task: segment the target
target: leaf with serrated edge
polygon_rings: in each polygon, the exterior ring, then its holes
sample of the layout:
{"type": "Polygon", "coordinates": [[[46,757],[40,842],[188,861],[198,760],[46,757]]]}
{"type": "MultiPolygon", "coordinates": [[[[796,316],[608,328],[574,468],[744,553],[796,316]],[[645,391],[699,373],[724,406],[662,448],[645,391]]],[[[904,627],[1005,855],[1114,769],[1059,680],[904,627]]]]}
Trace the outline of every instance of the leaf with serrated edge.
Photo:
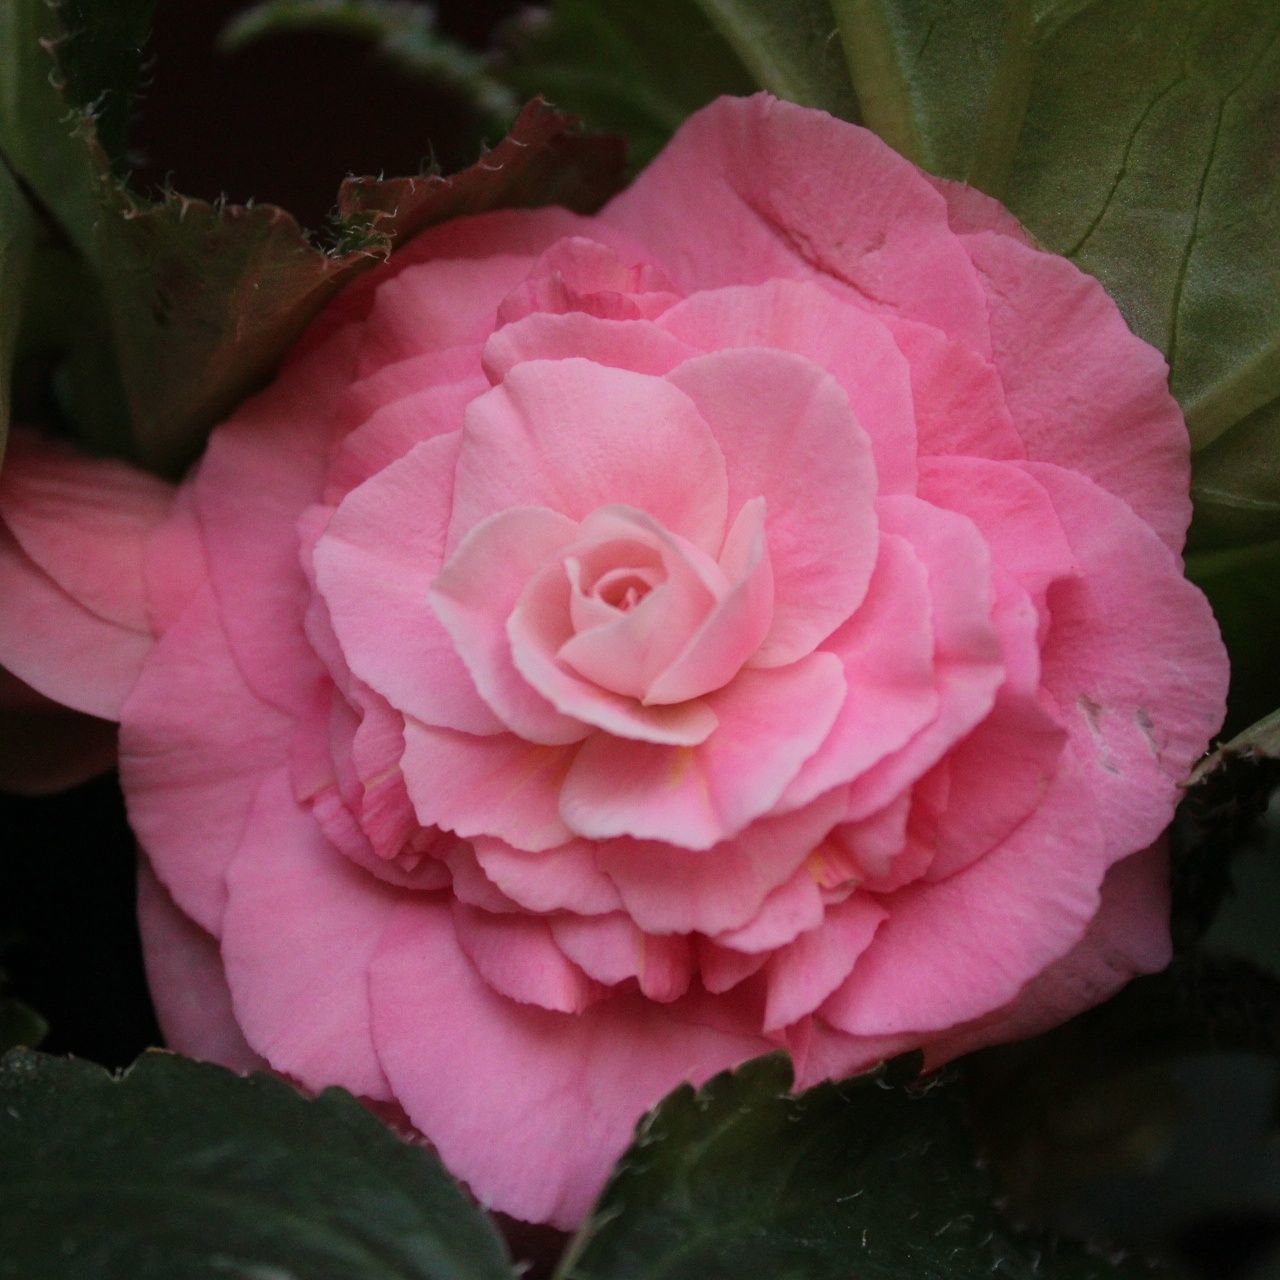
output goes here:
{"type": "Polygon", "coordinates": [[[894,1086],[883,1075],[867,1076],[791,1096],[789,1061],[777,1054],[716,1077],[699,1091],[682,1086],[641,1122],[636,1138],[558,1272],[559,1280],[616,1280],[661,1275],[666,1280],[718,1280],[722,1277],[767,1276],[772,1280],[985,1280],[993,1275],[1015,1280],[1052,1275],[1057,1280],[1102,1280],[1153,1275],[1144,1265],[1108,1263],[1069,1243],[1017,1231],[997,1212],[991,1176],[977,1166],[958,1088],[936,1080],[919,1089],[894,1086]]]}
{"type": "Polygon", "coordinates": [[[153,1051],[118,1078],[91,1064],[16,1049],[0,1063],[0,1278],[51,1280],[159,1280],[282,1276],[303,1280],[508,1280],[513,1275],[497,1234],[426,1149],[401,1142],[347,1093],[332,1088],[309,1100],[270,1076],[240,1077],[226,1070],[153,1051]]]}

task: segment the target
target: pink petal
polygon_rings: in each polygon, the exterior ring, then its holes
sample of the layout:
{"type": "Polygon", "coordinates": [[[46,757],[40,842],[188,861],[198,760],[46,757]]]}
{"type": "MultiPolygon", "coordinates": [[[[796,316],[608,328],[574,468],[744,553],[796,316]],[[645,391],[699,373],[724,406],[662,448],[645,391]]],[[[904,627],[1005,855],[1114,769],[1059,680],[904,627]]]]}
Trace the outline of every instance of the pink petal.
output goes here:
{"type": "Polygon", "coordinates": [[[285,771],[279,770],[263,783],[252,806],[240,846],[227,872],[228,901],[223,922],[222,954],[236,1018],[249,1044],[278,1069],[312,1090],[335,1083],[361,1096],[383,1100],[393,1098],[373,1049],[368,990],[368,965],[401,894],[351,864],[327,843],[312,817],[294,800],[285,771]]]}
{"type": "Polygon", "coordinates": [[[1161,354],[1133,335],[1101,286],[1066,259],[1031,249],[1002,234],[987,232],[962,238],[982,278],[990,311],[994,363],[1000,374],[1009,408],[1030,459],[1058,464],[1082,473],[1127,503],[1175,551],[1180,549],[1191,511],[1188,495],[1189,445],[1182,414],[1167,387],[1167,367],[1161,354]]]}
{"type": "Polygon", "coordinates": [[[486,343],[483,355],[484,369],[492,383],[500,383],[516,365],[528,361],[583,357],[597,364],[655,376],[663,376],[697,351],[649,321],[602,319],[579,311],[563,315],[533,314],[497,330],[486,343]]]}
{"type": "Polygon", "coordinates": [[[546,920],[525,914],[494,914],[453,900],[453,920],[458,943],[484,981],[497,992],[518,1002],[564,1013],[579,1014],[603,994],[602,989],[565,955],[553,940],[546,920]]]}
{"type": "Polygon", "coordinates": [[[926,1046],[926,1062],[930,1068],[989,1044],[1021,1039],[1047,1031],[1110,997],[1136,975],[1159,972],[1168,965],[1172,953],[1169,935],[1169,878],[1167,848],[1163,842],[1116,862],[1103,881],[1099,908],[1079,944],[1026,985],[1011,1004],[989,1016],[944,1033],[926,1046]]]}
{"type": "Polygon", "coordinates": [[[932,606],[926,569],[907,541],[892,534],[882,535],[877,563],[864,601],[851,618],[822,645],[842,662],[848,693],[828,736],[789,786],[783,803],[800,806],[829,788],[849,781],[901,747],[937,715],[939,703],[934,666],[934,634],[931,616],[932,606]]]}
{"type": "Polygon", "coordinates": [[[167,519],[153,529],[143,549],[143,572],[151,629],[159,637],[180,617],[197,592],[209,579],[203,541],[195,509],[193,485],[189,480],[177,490],[167,519]]]}
{"type": "Polygon", "coordinates": [[[504,726],[477,693],[451,639],[431,609],[427,594],[440,566],[450,507],[451,480],[460,440],[455,433],[423,442],[348,495],[329,521],[313,552],[314,573],[345,661],[356,675],[400,710],[424,720],[473,733],[498,733],[504,726]]]}
{"type": "Polygon", "coordinates": [[[823,1018],[847,1033],[870,1036],[942,1030],[1007,1004],[1027,982],[1077,944],[1097,910],[1099,885],[1110,861],[1090,784],[1068,755],[1038,808],[1003,844],[965,870],[937,884],[914,883],[883,900],[889,916],[847,980],[820,1009],[823,1018]]]}
{"type": "Polygon", "coordinates": [[[766,972],[768,993],[763,1026],[766,1031],[774,1031],[795,1023],[818,1008],[847,977],[869,945],[887,914],[886,909],[868,895],[856,894],[843,902],[829,908],[820,926],[802,933],[790,944],[771,958],[766,972]]]}
{"type": "Polygon", "coordinates": [[[693,970],[693,951],[689,938],[684,935],[651,935],[643,933],[623,912],[587,917],[561,914],[549,919],[551,935],[562,952],[599,982],[612,987],[635,978],[642,993],[649,999],[667,1003],[680,998],[688,990],[693,970]]]}
{"type": "Polygon", "coordinates": [[[564,778],[574,754],[573,749],[528,743],[511,734],[475,736],[435,727],[411,719],[406,722],[403,768],[410,797],[423,826],[438,826],[464,837],[493,836],[526,851],[536,852],[568,843],[574,836],[559,816],[558,801],[564,778]]]}
{"type": "Polygon", "coordinates": [[[306,707],[319,666],[301,626],[309,588],[298,562],[297,518],[321,493],[331,439],[330,424],[335,405],[353,376],[356,336],[350,329],[341,331],[305,358],[289,363],[265,391],[245,402],[228,422],[214,432],[194,480],[195,505],[207,550],[210,574],[226,632],[246,679],[257,695],[286,712],[306,707]]]}
{"type": "Polygon", "coordinates": [[[958,235],[988,231],[996,232],[1011,237],[1019,243],[1031,246],[1033,242],[1018,220],[999,201],[964,183],[926,174],[928,182],[946,200],[949,227],[958,235]]]}
{"type": "Polygon", "coordinates": [[[179,621],[157,643],[123,709],[120,739],[120,770],[131,824],[159,877],[181,909],[208,933],[219,935],[226,894],[223,875],[236,850],[258,787],[287,757],[291,729],[290,720],[251,691],[231,654],[211,588],[205,586],[179,621]]]}
{"type": "Polygon", "coordinates": [[[640,508],[666,528],[715,555],[724,536],[726,486],[723,456],[711,432],[689,399],[664,380],[571,358],[557,361],[530,361],[514,367],[502,383],[469,406],[459,461],[449,544],[452,550],[478,522],[513,506],[545,506],[578,522],[602,505],[621,504],[640,508]]]}
{"type": "Polygon", "coordinates": [[[554,564],[578,531],[574,522],[557,512],[539,507],[517,507],[498,512],[471,529],[430,585],[427,600],[466,667],[477,691],[504,724],[528,741],[557,745],[579,741],[590,731],[581,721],[560,711],[521,672],[506,625],[531,578],[549,564],[554,564]]]}
{"type": "Polygon", "coordinates": [[[28,558],[66,594],[99,619],[143,634],[151,631],[143,576],[143,548],[148,537],[167,517],[175,495],[173,486],[119,462],[89,458],[64,445],[43,439],[17,428],[9,436],[0,483],[0,516],[28,558]]]}
{"type": "Polygon", "coordinates": [[[701,936],[696,939],[701,982],[706,991],[713,994],[722,994],[740,984],[763,968],[770,958],[769,952],[752,954],[740,952],[720,946],[701,936]]]}
{"type": "Polygon", "coordinates": [[[824,905],[820,890],[806,867],[801,867],[795,874],[768,895],[753,918],[739,927],[717,934],[714,939],[718,945],[749,953],[773,951],[790,943],[800,934],[820,926],[824,915],[824,905]]]}
{"type": "Polygon", "coordinates": [[[106,719],[119,719],[123,702],[136,681],[144,661],[154,642],[150,633],[137,631],[103,619],[70,597],[25,554],[7,529],[0,523],[0,596],[6,604],[0,611],[0,663],[17,678],[40,693],[75,710],[106,719]]]}
{"type": "Polygon", "coordinates": [[[891,332],[879,318],[834,297],[830,291],[811,283],[789,280],[771,280],[755,286],[734,286],[695,293],[662,316],[661,327],[686,343],[706,351],[741,347],[774,349],[803,356],[831,374],[846,391],[855,419],[870,439],[880,493],[915,492],[916,427],[909,367],[891,332]]]}
{"type": "Polygon", "coordinates": [[[250,1048],[236,1022],[217,941],[178,909],[144,859],[138,863],[138,916],[148,987],[167,1048],[197,1060],[214,1062],[241,1073],[267,1070],[269,1064],[250,1048]]]}
{"type": "Polygon", "coordinates": [[[852,784],[848,817],[857,820],[885,807],[989,713],[1005,673],[999,638],[992,617],[994,598],[989,551],[970,520],[909,497],[882,498],[879,508],[882,530],[903,537],[926,568],[933,605],[935,662],[940,700],[938,715],[899,751],[877,763],[852,784]]]}
{"type": "Polygon", "coordinates": [[[988,343],[981,294],[972,269],[948,223],[946,201],[931,188],[925,175],[869,132],[820,113],[760,94],[746,99],[721,98],[686,121],[663,153],[599,217],[648,248],[683,292],[777,278],[828,278],[845,283],[866,304],[931,324],[983,353],[988,343]]]}
{"type": "Polygon", "coordinates": [[[683,1021],[670,1007],[636,996],[602,1000],[575,1017],[517,1004],[491,991],[474,972],[457,945],[448,909],[438,903],[406,903],[387,936],[371,971],[378,1051],[398,1100],[454,1173],[467,1181],[481,1203],[525,1219],[571,1228],[580,1223],[613,1163],[627,1145],[638,1117],[683,1079],[702,1080],[769,1047],[765,1041],[683,1021]]]}
{"type": "Polygon", "coordinates": [[[708,740],[694,747],[674,747],[623,740],[600,733],[584,742],[571,766],[561,794],[560,811],[567,825],[577,834],[596,840],[621,836],[666,841],[686,849],[706,849],[739,833],[752,821],[770,811],[802,764],[824,739],[845,697],[845,683],[839,660],[828,654],[814,654],[789,666],[767,671],[743,670],[731,684],[708,699],[720,722],[708,740]]]}
{"type": "Polygon", "coordinates": [[[847,618],[863,597],[874,564],[876,547],[875,468],[867,436],[853,419],[844,389],[815,363],[785,352],[753,348],[719,352],[690,360],[669,375],[669,381],[689,395],[713,430],[725,457],[729,480],[728,511],[736,513],[751,499],[764,496],[774,585],[773,624],[754,665],[782,665],[808,653],[847,618]]]}
{"type": "Polygon", "coordinates": [[[1113,859],[1150,844],[1171,820],[1183,781],[1223,719],[1228,666],[1215,621],[1202,593],[1183,578],[1179,562],[1122,503],[1080,475],[1043,464],[1024,464],[1048,492],[1081,569],[1081,579],[1060,583],[1049,595],[1053,623],[1043,651],[1044,685],[1056,701],[1076,752],[1084,764],[1092,791],[1091,803],[1101,815],[1108,851],[1113,859]]]}
{"type": "Polygon", "coordinates": [[[474,842],[475,857],[489,879],[506,895],[527,910],[540,913],[564,910],[583,915],[595,915],[615,910],[622,905],[615,884],[596,866],[595,845],[584,841],[573,841],[565,845],[531,854],[494,838],[477,837],[474,842]]]}
{"type": "Polygon", "coordinates": [[[619,839],[601,844],[597,856],[598,865],[616,884],[626,910],[641,929],[650,934],[698,932],[713,936],[747,924],[758,912],[769,893],[788,880],[810,855],[841,815],[841,796],[828,794],[801,811],[756,821],[737,837],[704,851],[691,851],[663,843],[619,839]]]}

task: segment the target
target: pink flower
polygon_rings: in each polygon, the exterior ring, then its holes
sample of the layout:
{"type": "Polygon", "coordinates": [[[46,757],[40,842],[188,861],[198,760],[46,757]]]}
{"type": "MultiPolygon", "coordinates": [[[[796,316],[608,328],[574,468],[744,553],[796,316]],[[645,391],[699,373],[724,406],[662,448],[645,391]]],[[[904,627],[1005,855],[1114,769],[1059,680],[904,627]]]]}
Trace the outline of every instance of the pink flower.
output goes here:
{"type": "Polygon", "coordinates": [[[480,215],[428,232],[331,308],[276,380],[214,433],[202,463],[179,489],[19,438],[0,484],[5,523],[3,662],[40,693],[121,724],[121,768],[131,819],[149,860],[140,905],[153,991],[172,1046],[242,1067],[265,1061],[310,1088],[335,1083],[402,1110],[487,1205],[568,1227],[580,1220],[640,1114],[672,1087],[785,1045],[805,1086],[922,1045],[931,1061],[1057,1022],[1167,960],[1166,890],[1158,841],[1184,776],[1222,719],[1227,665],[1210,612],[1178,561],[1189,513],[1187,437],[1159,354],[1134,337],[1097,283],[1035,247],[999,205],[969,190],[929,179],[863,130],[765,97],[721,101],[694,117],[636,184],[592,220],[555,210],[480,215]]]}

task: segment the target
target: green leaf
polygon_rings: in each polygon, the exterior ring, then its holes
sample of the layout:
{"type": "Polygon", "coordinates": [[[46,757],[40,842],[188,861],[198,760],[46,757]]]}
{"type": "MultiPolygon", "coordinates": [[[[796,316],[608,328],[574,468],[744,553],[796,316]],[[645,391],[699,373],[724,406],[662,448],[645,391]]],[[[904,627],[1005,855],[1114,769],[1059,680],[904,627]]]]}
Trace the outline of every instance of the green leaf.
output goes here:
{"type": "Polygon", "coordinates": [[[218,206],[174,196],[159,204],[140,203],[119,186],[102,224],[101,270],[130,405],[137,458],[155,470],[175,475],[195,457],[209,428],[268,377],[285,351],[338,289],[385,257],[395,244],[440,221],[489,209],[553,203],[588,211],[614,190],[621,173],[621,148],[614,141],[577,135],[570,119],[534,102],[521,113],[507,138],[473,166],[448,178],[433,174],[399,179],[348,178],[339,193],[334,251],[317,248],[290,215],[273,206],[218,206]]]}
{"type": "Polygon", "coordinates": [[[224,30],[220,41],[225,49],[235,49],[269,35],[301,30],[324,30],[372,42],[380,54],[406,72],[453,89],[468,99],[485,117],[505,128],[515,116],[521,103],[502,82],[493,76],[487,59],[435,31],[435,15],[429,7],[409,0],[265,0],[237,14],[224,30]]]}
{"type": "Polygon", "coordinates": [[[280,1280],[499,1280],[512,1275],[496,1232],[425,1148],[401,1142],[345,1092],[334,1088],[308,1100],[283,1083],[265,1076],[245,1077],[162,1053],[148,1053],[118,1079],[92,1064],[15,1050],[0,1065],[0,1275],[18,1280],[99,1280],[127,1276],[131,1280],[224,1280],[228,1277],[280,1280]]]}
{"type": "Polygon", "coordinates": [[[1186,409],[1194,445],[1200,449],[1280,393],[1280,33],[1280,11],[1271,0],[1064,0],[1043,4],[1036,68],[1007,201],[1046,247],[1066,254],[1102,281],[1138,333],[1167,354],[1174,391],[1186,409]]]}
{"type": "Polygon", "coordinates": [[[556,0],[549,10],[526,17],[507,28],[507,56],[500,73],[523,95],[541,94],[586,119],[593,127],[622,133],[628,140],[630,165],[635,169],[650,160],[687,116],[721,94],[749,94],[756,85],[734,52],[691,0],[614,0],[606,6],[595,0],[556,0]],[[679,49],[679,75],[672,75],[672,49],[679,49]]]}
{"type": "Polygon", "coordinates": [[[1199,550],[1280,537],[1280,397],[1244,417],[1195,455],[1192,488],[1195,514],[1188,545],[1199,550]]]}
{"type": "Polygon", "coordinates": [[[753,76],[757,84],[780,97],[850,120],[858,120],[858,100],[845,65],[836,24],[829,0],[694,0],[724,37],[753,76]]]}
{"type": "Polygon", "coordinates": [[[1030,0],[972,0],[960,6],[944,0],[831,0],[864,122],[908,158],[939,175],[964,180],[992,192],[1000,190],[1011,164],[1035,61],[1030,0]]]}
{"type": "Polygon", "coordinates": [[[26,200],[9,171],[0,160],[0,459],[3,455],[8,428],[13,389],[12,364],[27,285],[35,235],[34,222],[26,200]]]}
{"type": "Polygon", "coordinates": [[[1015,1230],[995,1208],[995,1189],[988,1173],[978,1167],[958,1087],[935,1080],[921,1089],[893,1086],[884,1075],[867,1076],[791,1096],[788,1060],[776,1054],[715,1078],[699,1091],[682,1086],[648,1116],[558,1273],[562,1280],[624,1280],[644,1276],[697,1280],[759,1275],[777,1280],[957,1280],[1053,1276],[1057,1280],[1151,1275],[1143,1266],[1111,1264],[1073,1245],[1015,1230]]]}
{"type": "Polygon", "coordinates": [[[40,1015],[24,1003],[0,991],[0,1054],[17,1046],[33,1048],[40,1043],[48,1032],[48,1025],[40,1015]]]}

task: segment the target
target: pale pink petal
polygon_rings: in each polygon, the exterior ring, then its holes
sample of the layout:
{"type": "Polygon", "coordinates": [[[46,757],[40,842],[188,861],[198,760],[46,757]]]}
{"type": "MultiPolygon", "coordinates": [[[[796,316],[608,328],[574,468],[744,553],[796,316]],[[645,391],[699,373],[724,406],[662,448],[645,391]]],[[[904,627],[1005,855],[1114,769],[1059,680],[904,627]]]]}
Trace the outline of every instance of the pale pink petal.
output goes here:
{"type": "Polygon", "coordinates": [[[510,734],[475,736],[438,728],[410,719],[406,721],[403,769],[411,800],[423,826],[438,826],[466,838],[489,834],[520,849],[536,852],[565,844],[575,837],[559,816],[558,802],[563,780],[573,757],[574,749],[528,743],[510,734]]]}
{"type": "Polygon", "coordinates": [[[0,664],[25,684],[64,706],[101,718],[116,720],[154,642],[150,631],[138,631],[107,620],[78,603],[41,570],[22,550],[8,530],[0,523],[0,622],[0,664]]]}
{"type": "Polygon", "coordinates": [[[903,745],[936,716],[939,706],[934,663],[934,631],[931,618],[932,605],[926,569],[905,539],[886,533],[880,539],[878,560],[865,599],[851,618],[823,643],[823,650],[833,653],[842,663],[848,692],[835,723],[816,753],[802,767],[785,794],[784,804],[801,805],[833,786],[849,781],[903,745]]]}
{"type": "Polygon", "coordinates": [[[706,742],[692,747],[674,747],[616,739],[599,733],[581,745],[561,792],[560,812],[573,832],[594,840],[621,836],[666,841],[686,849],[705,849],[734,836],[773,807],[801,765],[823,740],[844,701],[846,685],[839,660],[830,654],[814,654],[789,666],[766,671],[747,670],[708,700],[720,722],[706,742]]]}
{"type": "Polygon", "coordinates": [[[553,940],[547,920],[521,913],[494,914],[453,900],[453,920],[459,945],[483,980],[498,993],[518,1002],[569,1014],[579,1014],[603,994],[601,987],[566,956],[553,940]]]}
{"type": "Polygon", "coordinates": [[[764,497],[744,503],[727,535],[719,565],[730,585],[675,659],[660,672],[644,694],[649,705],[682,703],[725,686],[760,648],[773,622],[774,582],[766,538],[764,497]]]}
{"type": "Polygon", "coordinates": [[[393,1098],[375,1054],[371,1034],[368,987],[369,962],[401,895],[348,861],[327,842],[311,815],[294,800],[285,770],[277,770],[257,791],[237,853],[226,874],[228,894],[221,941],[222,954],[236,1018],[249,1044],[275,1067],[311,1089],[337,1084],[361,1096],[384,1100],[393,1098]]]}
{"type": "Polygon", "coordinates": [[[1108,851],[1113,859],[1150,844],[1171,820],[1181,784],[1224,717],[1228,664],[1213,616],[1203,594],[1183,578],[1180,563],[1123,504],[1080,475],[1043,464],[1024,464],[1048,492],[1081,569],[1081,579],[1060,582],[1050,593],[1051,629],[1043,650],[1044,686],[1055,699],[1077,755],[1084,764],[1091,788],[1090,803],[1102,817],[1108,851]]]}
{"type": "Polygon", "coordinates": [[[283,711],[305,707],[320,666],[301,627],[309,589],[298,560],[297,518],[321,493],[331,440],[331,421],[336,403],[353,376],[356,334],[343,329],[307,357],[289,363],[265,391],[245,402],[227,423],[214,432],[194,480],[195,506],[206,546],[210,574],[226,632],[236,658],[254,692],[283,711]]]}
{"type": "Polygon", "coordinates": [[[534,314],[498,329],[484,346],[483,366],[491,382],[500,383],[513,367],[525,361],[582,357],[601,365],[661,377],[697,351],[649,321],[602,319],[579,311],[563,315],[534,314]]]}
{"type": "Polygon", "coordinates": [[[891,496],[881,500],[878,508],[883,531],[903,537],[926,568],[933,605],[935,663],[940,701],[938,715],[897,752],[871,767],[852,784],[848,817],[856,820],[883,808],[929,768],[989,712],[1005,673],[999,637],[992,618],[994,599],[989,551],[974,525],[965,518],[913,498],[891,496]]]}
{"type": "Polygon", "coordinates": [[[740,836],[704,851],[690,851],[664,843],[619,839],[599,845],[597,863],[615,882],[627,912],[646,933],[703,933],[713,936],[744,925],[756,915],[769,893],[792,877],[840,817],[841,796],[827,795],[802,810],[779,817],[764,818],[752,824],[740,836]]]}
{"type": "Polygon", "coordinates": [[[884,882],[907,845],[909,820],[912,814],[914,793],[932,776],[926,773],[925,779],[914,788],[902,792],[880,810],[864,818],[842,823],[833,830],[828,841],[816,853],[809,863],[812,872],[824,888],[836,894],[865,882],[884,882]]]}
{"type": "Polygon", "coordinates": [[[514,506],[545,506],[578,522],[602,505],[623,504],[641,509],[666,528],[716,555],[724,535],[727,508],[724,458],[709,428],[687,396],[664,380],[575,359],[532,361],[513,367],[503,383],[475,401],[467,410],[449,538],[450,549],[486,517],[514,506]]]}
{"type": "Polygon", "coordinates": [[[138,920],[149,991],[167,1048],[188,1057],[216,1063],[242,1073],[268,1070],[267,1062],[250,1048],[236,1022],[217,940],[177,908],[146,862],[141,858],[138,867],[138,920]]]}
{"type": "Polygon", "coordinates": [[[1025,458],[1027,451],[1012,421],[996,367],[971,348],[951,339],[934,327],[895,316],[885,316],[880,320],[893,335],[909,366],[919,456],[964,454],[996,459],[1025,458]]]}
{"type": "Polygon", "coordinates": [[[176,493],[173,486],[117,461],[87,457],[65,445],[38,437],[17,427],[9,434],[0,481],[0,516],[29,559],[80,606],[105,621],[140,633],[151,631],[142,570],[145,541],[167,516],[176,493]]]}
{"type": "Polygon", "coordinates": [[[825,912],[821,891],[806,867],[801,867],[793,876],[769,894],[754,917],[740,927],[717,934],[713,940],[721,946],[748,953],[771,951],[790,943],[800,934],[821,924],[825,912]]]}
{"type": "Polygon", "coordinates": [[[1079,767],[1067,756],[1038,808],[1003,844],[965,870],[939,883],[913,884],[884,899],[888,917],[846,981],[820,1008],[824,1020],[853,1035],[876,1035],[937,1031],[985,1014],[1009,1002],[1026,982],[1069,951],[1084,933],[1098,906],[1098,889],[1110,861],[1091,787],[1079,767]]]}
{"type": "Polygon", "coordinates": [[[987,1017],[945,1032],[926,1045],[926,1063],[929,1068],[992,1043],[1002,1043],[1043,1033],[1107,999],[1135,976],[1157,972],[1168,966],[1172,953],[1169,932],[1170,897],[1168,855],[1164,841],[1115,863],[1102,883],[1100,905],[1081,941],[1072,950],[1030,981],[1008,1006],[987,1017]]]}
{"type": "Polygon", "coordinates": [[[143,549],[143,572],[151,630],[158,636],[163,634],[182,614],[199,589],[209,581],[203,541],[195,509],[193,486],[190,479],[176,491],[167,519],[152,530],[143,549]]]}
{"type": "Polygon", "coordinates": [[[459,840],[446,854],[446,861],[451,874],[453,895],[462,902],[488,912],[499,913],[520,911],[520,905],[499,890],[480,865],[470,842],[459,840]]]}
{"type": "Polygon", "coordinates": [[[289,719],[262,700],[249,688],[231,653],[211,589],[205,586],[184,614],[157,643],[123,709],[120,737],[120,770],[131,824],[159,877],[181,909],[206,931],[219,935],[225,898],[224,873],[238,846],[253,799],[261,782],[287,758],[291,728],[289,719]]]}
{"type": "Polygon", "coordinates": [[[855,418],[870,439],[880,493],[915,492],[916,427],[909,367],[892,334],[880,318],[840,300],[816,284],[789,280],[771,280],[755,286],[734,286],[695,293],[662,316],[660,326],[684,342],[705,351],[739,347],[776,349],[805,357],[829,372],[846,391],[855,418]]]}
{"type": "Polygon", "coordinates": [[[536,912],[571,911],[580,915],[594,915],[616,910],[622,905],[614,882],[597,867],[595,845],[585,841],[574,841],[562,846],[534,853],[515,848],[503,841],[486,837],[476,837],[474,844],[475,857],[489,879],[505,894],[525,909],[536,912]]]}
{"type": "Polygon", "coordinates": [[[806,654],[848,617],[865,593],[876,555],[875,468],[866,434],[854,420],[843,388],[817,365],[801,356],[760,348],[742,348],[691,359],[667,379],[691,397],[723,450],[728,474],[728,510],[735,515],[751,498],[765,497],[768,537],[774,582],[773,625],[753,665],[782,665],[806,654]]]}
{"type": "Polygon", "coordinates": [[[1180,549],[1192,509],[1188,495],[1189,443],[1180,409],[1168,391],[1166,363],[1160,353],[1132,334],[1100,284],[1060,256],[1039,252],[1001,234],[986,232],[962,238],[982,278],[990,311],[994,363],[1003,382],[1008,407],[1030,459],[1061,465],[1083,474],[1126,502],[1175,552],[1180,549]]]}
{"type": "Polygon", "coordinates": [[[641,992],[649,999],[665,1003],[678,999],[688,990],[693,971],[693,948],[687,935],[646,935],[622,912],[588,917],[560,913],[549,920],[551,934],[557,946],[576,964],[598,981],[608,986],[615,986],[634,978],[641,992]]]}
{"type": "Polygon", "coordinates": [[[768,962],[770,955],[766,952],[750,954],[721,947],[700,935],[697,939],[697,950],[700,978],[705,990],[714,995],[721,994],[735,987],[759,971],[768,962]]]}
{"type": "Polygon", "coordinates": [[[947,201],[947,214],[950,227],[958,235],[988,231],[996,232],[1010,237],[1022,244],[1033,245],[1033,241],[1017,219],[997,200],[965,183],[925,174],[930,184],[947,201]]]}
{"type": "Polygon", "coordinates": [[[397,1099],[453,1172],[466,1181],[483,1205],[532,1221],[548,1221],[563,1228],[578,1226],[631,1135],[639,1116],[684,1079],[696,1082],[769,1048],[767,1041],[683,1021],[676,1008],[634,996],[607,998],[574,1017],[515,1003],[493,992],[474,972],[458,946],[447,906],[425,902],[406,904],[385,939],[371,972],[377,1047],[397,1099]]]}
{"type": "Polygon", "coordinates": [[[925,175],[870,132],[826,115],[760,94],[746,99],[722,98],[687,120],[663,153],[599,217],[644,245],[683,291],[781,278],[827,278],[844,283],[864,305],[924,321],[985,353],[988,341],[982,297],[974,272],[948,222],[946,200],[931,188],[925,175]]]}
{"type": "Polygon", "coordinates": [[[356,675],[398,709],[423,720],[472,733],[495,733],[504,726],[477,693],[452,641],[429,605],[428,592],[441,563],[450,506],[451,479],[460,439],[455,433],[423,442],[348,495],[326,525],[312,555],[315,576],[346,663],[356,675]]]}
{"type": "Polygon", "coordinates": [[[867,894],[855,894],[844,902],[829,908],[820,926],[800,934],[791,944],[771,957],[766,972],[768,993],[763,1027],[767,1031],[779,1030],[812,1013],[848,976],[887,915],[886,909],[867,894]]]}
{"type": "Polygon", "coordinates": [[[590,730],[581,721],[560,711],[523,675],[508,634],[507,623],[530,580],[549,564],[554,565],[578,532],[575,522],[547,508],[516,507],[499,512],[473,527],[429,586],[427,600],[465,665],[476,690],[504,724],[529,742],[563,744],[582,740],[590,730]]]}

